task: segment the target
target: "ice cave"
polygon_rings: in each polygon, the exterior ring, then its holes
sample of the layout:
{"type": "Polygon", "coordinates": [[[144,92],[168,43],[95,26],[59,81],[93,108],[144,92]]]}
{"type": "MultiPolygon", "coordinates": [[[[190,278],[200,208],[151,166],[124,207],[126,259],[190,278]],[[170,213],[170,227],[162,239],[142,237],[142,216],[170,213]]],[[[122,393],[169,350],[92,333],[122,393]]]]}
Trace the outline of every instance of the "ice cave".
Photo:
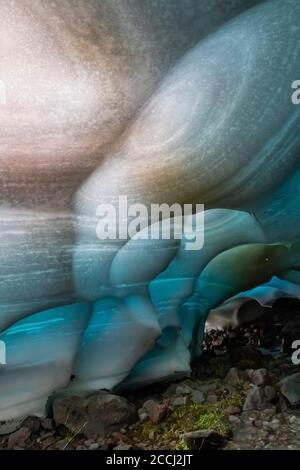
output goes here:
{"type": "Polygon", "coordinates": [[[270,307],[281,297],[300,298],[300,107],[292,103],[293,82],[300,79],[300,0],[232,0],[227,2],[208,0],[124,0],[24,0],[0,1],[0,73],[1,91],[0,110],[0,343],[5,360],[0,361],[0,422],[32,415],[44,416],[49,398],[56,392],[89,394],[97,390],[124,391],[164,380],[190,376],[190,361],[201,356],[205,329],[211,324],[236,324],[243,320],[241,313],[249,301],[254,306],[250,315],[259,315],[260,306],[270,307]],[[133,204],[204,204],[204,244],[200,250],[185,250],[185,239],[128,239],[102,240],[97,237],[97,208],[101,203],[116,205],[123,195],[133,204]]]}

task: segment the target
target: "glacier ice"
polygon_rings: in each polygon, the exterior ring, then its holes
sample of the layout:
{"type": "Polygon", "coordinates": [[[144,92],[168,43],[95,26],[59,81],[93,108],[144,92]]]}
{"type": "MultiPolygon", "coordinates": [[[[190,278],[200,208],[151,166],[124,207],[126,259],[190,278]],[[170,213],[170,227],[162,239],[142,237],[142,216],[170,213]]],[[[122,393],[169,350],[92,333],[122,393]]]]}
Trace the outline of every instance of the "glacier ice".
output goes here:
{"type": "Polygon", "coordinates": [[[47,401],[55,392],[88,394],[98,389],[123,390],[165,379],[190,375],[190,360],[200,354],[206,324],[236,324],[247,311],[248,303],[270,307],[276,298],[287,296],[300,298],[299,192],[300,109],[291,102],[291,83],[300,76],[300,6],[298,0],[235,0],[228,2],[185,0],[176,4],[170,0],[123,1],[93,0],[75,2],[69,0],[9,2],[0,0],[1,59],[0,80],[6,87],[7,101],[0,111],[0,340],[6,344],[7,364],[0,364],[0,422],[32,414],[45,415],[47,401]],[[117,205],[119,197],[126,195],[131,204],[192,203],[205,204],[203,250],[185,251],[185,240],[99,240],[96,233],[98,204],[107,203],[117,205]]]}

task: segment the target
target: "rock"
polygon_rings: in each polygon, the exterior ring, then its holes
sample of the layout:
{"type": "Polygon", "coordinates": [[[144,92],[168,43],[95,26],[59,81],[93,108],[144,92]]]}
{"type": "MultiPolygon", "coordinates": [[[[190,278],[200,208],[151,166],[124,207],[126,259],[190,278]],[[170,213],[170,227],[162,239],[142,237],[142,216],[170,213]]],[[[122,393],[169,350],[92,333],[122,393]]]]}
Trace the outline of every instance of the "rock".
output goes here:
{"type": "Polygon", "coordinates": [[[264,388],[264,393],[267,400],[271,401],[275,399],[276,397],[276,391],[274,387],[270,385],[266,385],[264,388]]]}
{"type": "Polygon", "coordinates": [[[207,384],[197,384],[196,388],[198,389],[196,390],[203,392],[201,393],[206,393],[211,391],[215,391],[217,387],[217,384],[215,383],[209,383],[207,384]]]}
{"type": "Polygon", "coordinates": [[[172,406],[174,407],[183,406],[187,404],[188,402],[188,398],[185,396],[182,396],[175,398],[171,403],[172,406]]]}
{"type": "Polygon", "coordinates": [[[114,440],[112,441],[118,444],[124,442],[124,435],[122,433],[118,432],[113,432],[110,437],[114,440]]]}
{"type": "Polygon", "coordinates": [[[147,420],[148,418],[148,416],[146,412],[143,408],[140,408],[138,411],[138,415],[141,422],[143,422],[147,420]]]}
{"type": "Polygon", "coordinates": [[[85,399],[78,397],[59,398],[54,400],[53,405],[53,417],[57,426],[61,425],[65,427],[75,434],[82,434],[88,438],[98,437],[102,438],[131,424],[137,420],[136,407],[123,398],[106,392],[101,391],[85,399]]]}
{"type": "Polygon", "coordinates": [[[100,444],[98,443],[93,443],[89,446],[89,450],[98,450],[100,446],[100,444]]]}
{"type": "Polygon", "coordinates": [[[147,400],[143,405],[143,407],[151,421],[156,424],[162,421],[166,415],[168,411],[168,406],[164,403],[160,404],[153,400],[147,400]]]}
{"type": "Polygon", "coordinates": [[[224,441],[224,437],[216,432],[212,430],[196,430],[198,431],[188,432],[180,435],[180,438],[186,442],[189,446],[191,450],[203,450],[216,449],[222,445],[224,441]]]}
{"type": "Polygon", "coordinates": [[[178,386],[178,384],[174,383],[172,383],[166,390],[163,394],[163,397],[167,398],[171,398],[175,396],[176,394],[176,390],[178,386]]]}
{"type": "Polygon", "coordinates": [[[35,434],[36,433],[40,430],[41,426],[41,422],[39,418],[34,416],[30,416],[23,421],[22,426],[23,427],[25,427],[29,429],[31,434],[35,434]]]}
{"type": "Polygon", "coordinates": [[[292,424],[297,421],[297,417],[293,415],[289,418],[289,423],[292,424]]]}
{"type": "Polygon", "coordinates": [[[108,441],[103,441],[101,444],[101,446],[99,450],[106,451],[110,448],[109,441],[107,440],[108,441]]]}
{"type": "Polygon", "coordinates": [[[288,401],[291,405],[296,405],[300,403],[300,373],[296,373],[294,374],[289,376],[280,381],[280,391],[282,394],[288,401]]]}
{"type": "Polygon", "coordinates": [[[166,398],[171,398],[175,396],[190,395],[193,391],[194,389],[198,389],[198,384],[195,382],[190,381],[192,380],[185,380],[178,383],[172,383],[162,395],[166,398]]]}
{"type": "Polygon", "coordinates": [[[261,427],[262,429],[263,423],[260,419],[255,419],[254,423],[253,421],[254,426],[260,429],[261,427]]]}
{"type": "Polygon", "coordinates": [[[228,418],[229,422],[234,425],[236,425],[236,426],[240,424],[240,420],[237,416],[233,415],[229,415],[228,418]]]}
{"type": "Polygon", "coordinates": [[[94,445],[94,440],[92,439],[87,439],[89,440],[85,440],[84,444],[88,449],[93,443],[94,445]]]}
{"type": "MultiPolygon", "coordinates": [[[[138,449],[142,450],[146,450],[147,444],[146,444],[143,442],[135,444],[135,447],[138,449]]],[[[129,448],[128,450],[130,450],[129,448]]]]}
{"type": "Polygon", "coordinates": [[[11,434],[13,433],[22,427],[23,418],[19,418],[21,419],[15,419],[13,420],[0,422],[0,436],[3,435],[11,434]]]}
{"type": "Polygon", "coordinates": [[[276,430],[280,429],[281,425],[279,420],[274,419],[270,424],[270,428],[271,427],[273,431],[278,431],[276,430]]]}
{"type": "Polygon", "coordinates": [[[228,406],[225,411],[226,414],[229,415],[235,415],[240,414],[241,410],[239,407],[233,406],[228,406]]]}
{"type": "Polygon", "coordinates": [[[253,369],[246,369],[245,372],[246,375],[249,380],[251,380],[251,377],[255,370],[253,369]]]}
{"type": "Polygon", "coordinates": [[[250,379],[254,385],[262,386],[269,385],[272,381],[269,373],[267,369],[263,368],[255,370],[250,375],[250,379]]]}
{"type": "Polygon", "coordinates": [[[176,387],[176,393],[175,391],[176,396],[189,395],[191,395],[193,391],[193,389],[189,386],[185,384],[184,384],[176,387]]]}
{"type": "Polygon", "coordinates": [[[217,395],[213,394],[211,394],[207,396],[207,401],[210,403],[214,404],[218,402],[218,399],[217,395]]]}
{"type": "Polygon", "coordinates": [[[255,386],[248,392],[243,408],[244,411],[256,410],[265,408],[266,404],[266,402],[263,390],[257,386],[255,386]]]}
{"type": "Polygon", "coordinates": [[[21,427],[21,428],[9,436],[8,441],[8,449],[12,449],[16,447],[21,447],[25,445],[26,441],[30,438],[31,434],[31,432],[29,428],[25,427],[21,427]]]}
{"type": "Polygon", "coordinates": [[[69,429],[74,433],[76,429],[79,430],[85,435],[86,426],[88,425],[88,418],[86,409],[87,405],[86,400],[82,399],[78,397],[72,397],[68,398],[56,399],[53,402],[53,416],[56,426],[60,426],[61,425],[69,429]]]}
{"type": "Polygon", "coordinates": [[[200,404],[204,402],[205,400],[203,393],[197,390],[192,391],[191,400],[194,404],[200,404]]]}
{"type": "Polygon", "coordinates": [[[268,419],[271,419],[275,414],[276,416],[276,408],[266,408],[260,415],[268,419]]]}
{"type": "MultiPolygon", "coordinates": [[[[130,445],[125,444],[121,444],[114,448],[115,451],[127,451],[132,449],[132,446],[130,445]]],[[[144,444],[143,445],[144,447],[144,444]]]]}
{"type": "Polygon", "coordinates": [[[55,426],[53,420],[49,418],[45,418],[41,420],[41,427],[45,430],[49,431],[53,431],[55,426]]]}
{"type": "Polygon", "coordinates": [[[234,367],[235,368],[231,368],[224,379],[224,383],[228,385],[234,386],[240,383],[241,381],[241,375],[238,369],[234,367]]]}

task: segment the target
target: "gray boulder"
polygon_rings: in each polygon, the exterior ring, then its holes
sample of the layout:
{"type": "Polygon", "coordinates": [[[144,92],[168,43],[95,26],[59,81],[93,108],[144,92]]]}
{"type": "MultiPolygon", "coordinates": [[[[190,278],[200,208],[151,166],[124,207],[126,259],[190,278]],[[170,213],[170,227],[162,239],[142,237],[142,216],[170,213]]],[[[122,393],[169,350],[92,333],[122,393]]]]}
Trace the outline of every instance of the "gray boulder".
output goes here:
{"type": "Polygon", "coordinates": [[[296,405],[300,403],[300,373],[296,373],[294,374],[289,376],[283,379],[280,383],[280,391],[282,394],[288,401],[291,405],[296,405]]]}
{"type": "Polygon", "coordinates": [[[135,406],[122,397],[101,391],[85,399],[74,396],[69,398],[60,398],[53,401],[53,414],[54,420],[57,426],[62,425],[75,434],[82,434],[88,438],[94,438],[96,437],[103,438],[137,421],[137,415],[135,406]]]}

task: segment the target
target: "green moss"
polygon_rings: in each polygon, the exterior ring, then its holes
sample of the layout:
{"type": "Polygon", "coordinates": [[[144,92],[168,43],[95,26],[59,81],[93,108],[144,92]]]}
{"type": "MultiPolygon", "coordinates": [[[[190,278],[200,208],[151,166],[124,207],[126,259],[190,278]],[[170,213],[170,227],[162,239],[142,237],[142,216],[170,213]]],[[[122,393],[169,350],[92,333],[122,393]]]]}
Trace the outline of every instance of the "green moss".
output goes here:
{"type": "Polygon", "coordinates": [[[178,451],[183,450],[181,451],[191,450],[187,443],[184,441],[185,440],[179,439],[175,449],[173,450],[180,450],[178,451]]]}
{"type": "Polygon", "coordinates": [[[222,435],[226,436],[228,434],[229,430],[228,426],[225,423],[220,417],[218,413],[216,411],[212,411],[205,414],[199,417],[197,421],[197,427],[200,429],[211,429],[217,432],[222,435]]]}
{"type": "Polygon", "coordinates": [[[167,445],[171,442],[176,442],[175,450],[189,450],[187,445],[179,436],[183,433],[203,429],[211,429],[226,437],[229,431],[229,427],[226,421],[226,410],[230,405],[235,406],[241,406],[244,400],[245,391],[242,387],[235,395],[226,396],[221,390],[218,395],[219,401],[214,404],[209,403],[197,404],[189,404],[181,406],[170,412],[163,424],[156,425],[148,421],[142,424],[140,429],[137,432],[136,437],[140,437],[143,442],[151,442],[153,446],[153,440],[149,437],[155,432],[155,441],[162,445],[167,445]]]}
{"type": "Polygon", "coordinates": [[[157,424],[152,423],[151,421],[146,421],[148,422],[143,423],[140,430],[140,436],[142,441],[145,442],[151,440],[150,437],[153,433],[156,435],[161,433],[162,432],[160,426],[157,424]]]}

